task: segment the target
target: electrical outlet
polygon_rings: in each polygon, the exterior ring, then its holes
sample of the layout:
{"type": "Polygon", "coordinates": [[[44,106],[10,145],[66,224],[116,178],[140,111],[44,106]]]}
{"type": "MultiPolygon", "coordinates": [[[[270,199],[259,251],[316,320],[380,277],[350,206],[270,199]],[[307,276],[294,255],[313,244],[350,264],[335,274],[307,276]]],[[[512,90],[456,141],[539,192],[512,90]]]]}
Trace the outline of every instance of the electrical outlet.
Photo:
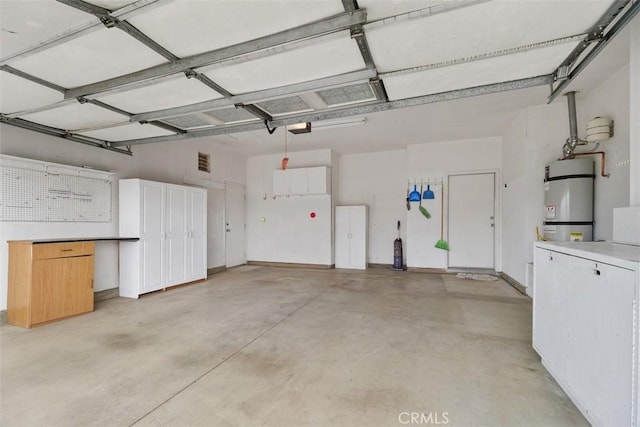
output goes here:
{"type": "Polygon", "coordinates": [[[616,163],[616,167],[620,168],[627,167],[630,165],[630,161],[628,158],[627,160],[621,161],[616,163]]]}

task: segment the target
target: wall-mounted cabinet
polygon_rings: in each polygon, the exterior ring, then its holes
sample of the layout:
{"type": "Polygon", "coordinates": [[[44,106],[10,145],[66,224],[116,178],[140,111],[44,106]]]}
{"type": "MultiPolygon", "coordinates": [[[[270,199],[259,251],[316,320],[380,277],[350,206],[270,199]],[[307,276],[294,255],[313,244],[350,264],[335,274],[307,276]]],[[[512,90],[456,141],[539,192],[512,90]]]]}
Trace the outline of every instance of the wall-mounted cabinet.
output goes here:
{"type": "Polygon", "coordinates": [[[299,168],[280,170],[273,170],[273,192],[274,196],[294,196],[331,194],[331,168],[324,166],[319,167],[299,168]]]}
{"type": "Polygon", "coordinates": [[[120,235],[139,237],[139,241],[122,243],[120,247],[120,296],[136,298],[141,294],[176,285],[206,278],[207,274],[206,216],[207,202],[207,194],[205,189],[134,179],[127,179],[119,181],[119,213],[120,235]]]}

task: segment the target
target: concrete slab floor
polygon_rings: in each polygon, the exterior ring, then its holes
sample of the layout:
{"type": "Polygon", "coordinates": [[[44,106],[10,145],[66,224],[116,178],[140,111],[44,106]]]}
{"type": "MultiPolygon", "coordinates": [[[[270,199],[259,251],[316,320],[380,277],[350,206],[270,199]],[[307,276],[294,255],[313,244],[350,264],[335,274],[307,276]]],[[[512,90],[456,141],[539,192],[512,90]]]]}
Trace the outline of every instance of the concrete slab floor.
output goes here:
{"type": "Polygon", "coordinates": [[[509,426],[589,425],[543,367],[531,346],[531,301],[504,282],[483,282],[459,279],[454,276],[373,269],[362,271],[251,267],[226,270],[204,282],[146,296],[138,300],[118,298],[97,303],[95,312],[28,330],[7,326],[0,329],[0,426],[140,426],[163,425],[186,426],[400,426],[404,425],[509,426]]]}

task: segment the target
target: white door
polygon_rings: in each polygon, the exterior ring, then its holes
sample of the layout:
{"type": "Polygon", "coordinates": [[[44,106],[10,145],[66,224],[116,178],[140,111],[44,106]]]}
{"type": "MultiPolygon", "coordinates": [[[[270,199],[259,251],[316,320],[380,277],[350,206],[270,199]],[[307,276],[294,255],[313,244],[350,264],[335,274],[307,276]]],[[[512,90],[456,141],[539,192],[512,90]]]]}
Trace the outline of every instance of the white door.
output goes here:
{"type": "Polygon", "coordinates": [[[166,285],[171,285],[184,282],[186,278],[186,260],[187,238],[187,191],[185,187],[168,185],[166,197],[167,198],[166,213],[166,250],[167,254],[166,271],[166,285]]]}
{"type": "Polygon", "coordinates": [[[196,189],[188,191],[188,233],[187,258],[187,280],[197,280],[207,277],[207,224],[206,220],[207,214],[207,194],[206,190],[196,189]]]}
{"type": "Polygon", "coordinates": [[[245,246],[245,216],[244,212],[245,190],[243,185],[228,182],[225,186],[225,220],[226,230],[225,236],[226,267],[231,267],[244,264],[246,263],[245,246]]]}
{"type": "Polygon", "coordinates": [[[334,241],[335,247],[335,268],[351,268],[350,253],[350,206],[337,206],[335,209],[335,225],[334,223],[335,237],[334,241]]]}
{"type": "Polygon", "coordinates": [[[207,259],[208,257],[207,267],[210,268],[222,267],[226,265],[225,236],[225,193],[224,189],[212,188],[208,188],[207,195],[207,259]]]}
{"type": "Polygon", "coordinates": [[[471,268],[494,269],[495,211],[495,173],[483,173],[481,174],[453,175],[448,177],[449,185],[448,193],[449,201],[448,223],[449,267],[458,268],[471,268]]]}
{"type": "Polygon", "coordinates": [[[142,253],[142,288],[139,293],[150,292],[164,288],[164,275],[161,266],[164,266],[165,220],[165,193],[163,184],[150,183],[144,182],[142,186],[142,231],[140,236],[140,240],[142,253]]]}

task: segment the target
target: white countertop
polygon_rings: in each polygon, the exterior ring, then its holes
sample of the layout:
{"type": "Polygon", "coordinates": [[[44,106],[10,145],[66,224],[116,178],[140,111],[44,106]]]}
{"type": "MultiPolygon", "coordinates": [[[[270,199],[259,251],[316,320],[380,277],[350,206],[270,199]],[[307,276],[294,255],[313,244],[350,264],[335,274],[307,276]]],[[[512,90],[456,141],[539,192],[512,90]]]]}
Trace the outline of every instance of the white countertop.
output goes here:
{"type": "Polygon", "coordinates": [[[640,262],[640,245],[625,244],[612,242],[561,242],[539,241],[534,243],[536,246],[550,250],[562,252],[584,258],[597,260],[603,262],[631,269],[637,269],[640,262]]]}

